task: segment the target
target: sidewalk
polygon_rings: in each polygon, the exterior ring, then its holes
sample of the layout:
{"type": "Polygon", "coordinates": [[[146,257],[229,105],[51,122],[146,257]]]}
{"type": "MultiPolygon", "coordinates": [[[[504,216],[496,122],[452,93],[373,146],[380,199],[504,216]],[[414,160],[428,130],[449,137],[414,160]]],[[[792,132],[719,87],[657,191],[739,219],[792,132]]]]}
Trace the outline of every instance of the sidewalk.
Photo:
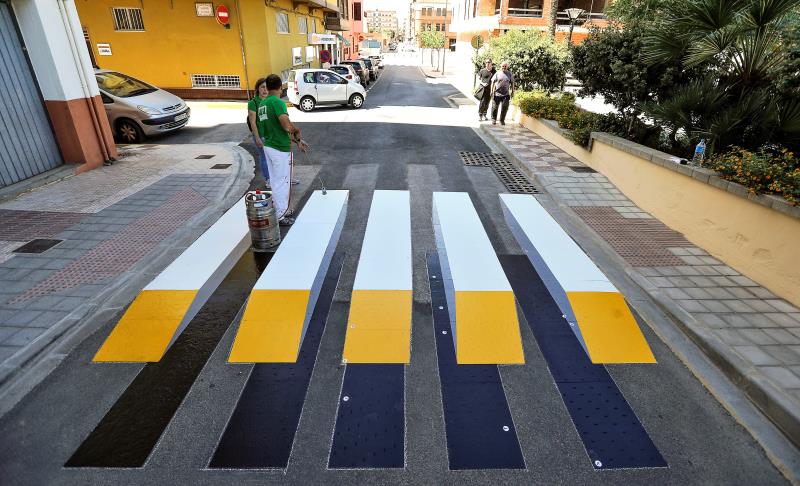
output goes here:
{"type": "Polygon", "coordinates": [[[526,128],[515,124],[503,126],[484,124],[481,129],[546,192],[596,234],[618,255],[627,274],[679,323],[682,329],[737,386],[797,445],[800,441],[800,309],[781,299],[696,246],[630,201],[607,179],[526,128]]]}
{"type": "MultiPolygon", "coordinates": [[[[244,193],[253,174],[253,161],[247,152],[233,144],[208,144],[204,145],[121,145],[119,163],[74,176],[36,188],[0,205],[0,389],[3,396],[22,373],[46,356],[53,347],[63,348],[70,336],[87,336],[131,301],[141,287],[195,239],[225,210],[244,193]]],[[[58,349],[57,356],[63,356],[69,349],[58,349]]]]}

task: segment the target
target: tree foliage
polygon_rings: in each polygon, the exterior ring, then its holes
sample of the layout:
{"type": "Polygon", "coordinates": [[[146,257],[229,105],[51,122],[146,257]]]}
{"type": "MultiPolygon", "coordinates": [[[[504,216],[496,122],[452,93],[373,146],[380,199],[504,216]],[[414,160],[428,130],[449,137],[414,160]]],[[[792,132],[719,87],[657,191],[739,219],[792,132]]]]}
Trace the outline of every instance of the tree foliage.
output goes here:
{"type": "Polygon", "coordinates": [[[418,36],[421,48],[434,49],[440,49],[444,47],[446,38],[443,32],[440,31],[424,30],[418,34],[418,36]]]}
{"type": "Polygon", "coordinates": [[[516,86],[520,89],[525,90],[542,89],[551,92],[557,90],[563,85],[569,65],[569,52],[564,44],[554,42],[544,34],[533,30],[529,31],[513,30],[492,39],[485,46],[473,59],[476,69],[480,69],[487,59],[492,59],[497,66],[504,61],[509,62],[511,71],[514,75],[516,86]]]}

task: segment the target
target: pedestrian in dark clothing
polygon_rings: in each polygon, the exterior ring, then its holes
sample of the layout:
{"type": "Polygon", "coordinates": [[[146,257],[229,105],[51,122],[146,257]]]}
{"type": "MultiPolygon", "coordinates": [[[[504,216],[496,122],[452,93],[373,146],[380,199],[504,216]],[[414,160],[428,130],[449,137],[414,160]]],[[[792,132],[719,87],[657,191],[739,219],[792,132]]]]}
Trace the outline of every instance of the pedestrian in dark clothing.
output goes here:
{"type": "Polygon", "coordinates": [[[479,121],[488,120],[487,114],[489,105],[491,98],[491,81],[496,72],[491,60],[487,60],[484,68],[479,71],[478,76],[480,85],[480,89],[482,89],[482,97],[480,98],[479,109],[479,121]]]}
{"type": "Polygon", "coordinates": [[[514,78],[509,69],[509,64],[507,61],[502,63],[501,70],[494,74],[492,78],[493,106],[492,104],[492,124],[496,124],[498,113],[498,108],[500,108],[500,121],[501,125],[505,125],[505,119],[508,109],[511,97],[514,90],[514,78]]]}

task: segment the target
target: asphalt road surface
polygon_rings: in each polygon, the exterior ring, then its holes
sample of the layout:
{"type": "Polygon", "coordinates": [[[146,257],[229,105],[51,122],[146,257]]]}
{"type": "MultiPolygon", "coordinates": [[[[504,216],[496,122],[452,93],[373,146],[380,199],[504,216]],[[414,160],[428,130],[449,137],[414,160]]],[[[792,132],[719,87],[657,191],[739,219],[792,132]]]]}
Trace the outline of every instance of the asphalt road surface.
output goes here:
{"type": "MultiPolygon", "coordinates": [[[[555,384],[553,354],[519,312],[526,365],[480,368],[484,374],[450,398],[451,422],[462,428],[446,428],[442,380],[453,378],[438,362],[427,254],[436,250],[431,220],[431,198],[434,191],[467,191],[495,248],[506,264],[516,266],[522,252],[505,224],[497,196],[506,189],[489,167],[465,167],[458,151],[487,152],[491,151],[470,125],[475,108],[456,109],[447,97],[458,94],[453,87],[425,78],[416,66],[387,66],[361,110],[326,108],[307,114],[289,109],[314,151],[309,158],[298,157],[298,169],[319,172],[311,188],[350,189],[347,220],[315,316],[320,348],[310,350],[311,362],[280,381],[270,377],[268,368],[226,363],[242,305],[266,261],[248,252],[160,364],[96,364],[90,360],[117,321],[112,320],[82,344],[0,423],[0,483],[9,484],[398,484],[776,484],[786,482],[752,438],[724,409],[644,322],[639,322],[659,364],[608,366],[607,386],[619,390],[630,408],[626,423],[644,435],[656,452],[644,446],[621,460],[647,466],[618,468],[593,465],[590,442],[578,432],[590,426],[568,404],[563,386],[555,384]],[[401,372],[400,439],[391,446],[403,449],[400,467],[330,468],[329,461],[345,367],[340,363],[351,292],[372,194],[375,189],[408,189],[411,195],[414,291],[411,363],[401,372]],[[518,441],[486,436],[470,454],[459,455],[460,442],[473,440],[470,417],[484,417],[510,412],[510,431],[518,441]],[[214,455],[228,427],[244,416],[252,427],[271,426],[249,443],[227,435],[224,454],[214,455]],[[257,467],[223,466],[260,450],[276,450],[257,467]],[[519,456],[523,462],[497,469],[490,466],[519,456]],[[303,372],[311,376],[306,392],[303,386],[303,372]],[[504,447],[515,449],[511,454],[496,454],[504,447]],[[475,408],[459,409],[461,399],[475,408]]],[[[177,134],[171,140],[237,142],[247,135],[241,119],[177,134]]],[[[605,421],[600,404],[586,409],[590,421],[605,421]]],[[[546,296],[535,312],[547,308],[546,296]]],[[[522,283],[538,281],[523,274],[522,283]]],[[[594,398],[589,391],[576,400],[594,398]]],[[[298,198],[302,205],[309,191],[298,198]]]]}

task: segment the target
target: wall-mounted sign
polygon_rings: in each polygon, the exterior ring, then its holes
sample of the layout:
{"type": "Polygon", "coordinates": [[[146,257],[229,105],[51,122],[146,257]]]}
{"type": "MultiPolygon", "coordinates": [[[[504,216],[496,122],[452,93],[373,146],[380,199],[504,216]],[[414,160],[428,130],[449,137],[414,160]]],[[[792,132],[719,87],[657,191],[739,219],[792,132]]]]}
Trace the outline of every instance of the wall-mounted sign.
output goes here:
{"type": "Polygon", "coordinates": [[[103,56],[110,56],[112,55],[112,51],[111,46],[109,43],[98,43],[97,45],[98,55],[103,56]]]}
{"type": "Polygon", "coordinates": [[[330,34],[326,34],[312,33],[308,35],[308,43],[314,45],[332,44],[336,44],[337,36],[330,34]]]}
{"type": "Polygon", "coordinates": [[[302,47],[295,47],[297,48],[292,48],[292,53],[293,65],[298,65],[303,63],[302,51],[302,47]]]}
{"type": "Polygon", "coordinates": [[[196,2],[195,4],[196,12],[197,17],[214,17],[214,10],[212,2],[196,2]]]}
{"type": "Polygon", "coordinates": [[[306,46],[305,52],[306,62],[309,62],[314,60],[316,56],[316,48],[313,46],[306,46]]]}
{"type": "Polygon", "coordinates": [[[227,7],[223,5],[218,5],[216,8],[216,19],[221,25],[225,26],[229,24],[229,19],[230,15],[227,7]]]}

